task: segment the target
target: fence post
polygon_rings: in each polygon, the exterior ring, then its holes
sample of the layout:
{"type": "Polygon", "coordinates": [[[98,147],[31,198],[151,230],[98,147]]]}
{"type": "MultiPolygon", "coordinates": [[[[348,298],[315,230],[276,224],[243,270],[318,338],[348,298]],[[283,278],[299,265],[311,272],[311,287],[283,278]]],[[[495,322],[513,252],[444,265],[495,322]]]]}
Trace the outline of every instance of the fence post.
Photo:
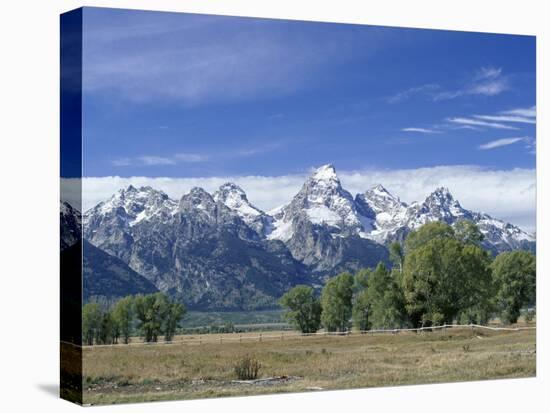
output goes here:
{"type": "Polygon", "coordinates": [[[259,342],[263,341],[262,340],[262,333],[260,333],[259,336],[259,342]]]}

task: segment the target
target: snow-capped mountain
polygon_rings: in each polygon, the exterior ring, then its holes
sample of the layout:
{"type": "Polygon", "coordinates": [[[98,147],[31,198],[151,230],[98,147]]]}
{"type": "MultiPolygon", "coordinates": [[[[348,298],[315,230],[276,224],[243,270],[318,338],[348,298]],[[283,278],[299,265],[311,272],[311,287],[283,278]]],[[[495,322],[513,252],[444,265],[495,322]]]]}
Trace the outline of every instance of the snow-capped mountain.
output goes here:
{"type": "Polygon", "coordinates": [[[363,226],[352,195],[343,188],[336,174],[335,168],[331,165],[326,165],[319,168],[309,177],[300,190],[290,203],[272,212],[274,220],[272,229],[267,238],[287,241],[292,238],[295,230],[293,223],[299,218],[305,219],[313,224],[325,227],[331,234],[343,236],[359,233],[363,226]]]}
{"type": "Polygon", "coordinates": [[[168,198],[166,194],[148,187],[123,189],[85,214],[85,236],[90,243],[104,251],[119,258],[133,270],[142,275],[159,289],[181,299],[192,308],[213,309],[255,309],[273,306],[278,298],[295,283],[306,282],[307,273],[303,265],[293,258],[286,246],[278,241],[270,241],[261,236],[241,218],[245,196],[236,202],[228,186],[224,185],[215,197],[201,188],[194,188],[177,202],[168,198]],[[231,210],[224,202],[236,208],[231,210]]]}
{"type": "Polygon", "coordinates": [[[299,191],[288,204],[274,211],[272,231],[267,235],[268,239],[276,239],[284,242],[288,247],[296,259],[310,267],[313,271],[321,273],[332,271],[338,268],[356,269],[363,266],[369,266],[387,258],[387,252],[362,234],[371,229],[369,220],[360,215],[352,195],[343,188],[333,165],[324,165],[313,172],[299,191]]]}
{"type": "Polygon", "coordinates": [[[467,210],[460,205],[447,188],[441,187],[432,192],[422,203],[416,202],[406,205],[379,185],[363,194],[357,195],[356,200],[360,211],[366,211],[368,217],[374,220],[371,232],[366,231],[366,236],[378,242],[384,243],[403,240],[407,233],[429,222],[440,221],[453,225],[460,220],[467,219],[476,223],[485,237],[484,247],[495,253],[517,249],[523,249],[534,250],[535,237],[516,226],[494,218],[486,214],[467,210]]]}
{"type": "Polygon", "coordinates": [[[388,192],[383,186],[379,184],[362,194],[356,194],[355,201],[359,212],[363,219],[361,220],[367,224],[363,226],[362,236],[376,241],[380,243],[385,243],[391,239],[398,239],[399,228],[403,227],[406,223],[407,217],[408,206],[397,197],[388,192]]]}
{"type": "Polygon", "coordinates": [[[81,239],[82,229],[81,216],[81,212],[74,208],[68,202],[62,201],[60,203],[60,249],[63,250],[73,245],[81,239]]]}
{"type": "Polygon", "coordinates": [[[225,183],[212,195],[201,188],[194,188],[178,201],[170,199],[166,194],[149,187],[123,189],[85,213],[83,218],[84,236],[93,245],[118,258],[161,290],[181,298],[191,307],[214,309],[258,308],[271,305],[291,286],[300,283],[319,285],[323,279],[337,272],[375,266],[381,260],[388,261],[387,245],[393,241],[403,241],[409,232],[428,222],[443,221],[452,225],[462,219],[469,219],[476,223],[485,236],[484,246],[494,254],[520,248],[534,250],[535,238],[519,228],[485,214],[464,209],[447,188],[438,188],[423,201],[406,204],[379,184],[355,196],[343,188],[333,165],[324,165],[313,172],[306,180],[299,192],[285,205],[267,213],[254,206],[248,199],[244,190],[233,183],[225,183]]]}
{"type": "Polygon", "coordinates": [[[213,198],[216,202],[220,202],[236,213],[243,221],[260,235],[265,235],[269,230],[273,219],[268,215],[250,203],[247,198],[246,193],[237,185],[229,182],[224,184],[214,193],[213,198]]]}

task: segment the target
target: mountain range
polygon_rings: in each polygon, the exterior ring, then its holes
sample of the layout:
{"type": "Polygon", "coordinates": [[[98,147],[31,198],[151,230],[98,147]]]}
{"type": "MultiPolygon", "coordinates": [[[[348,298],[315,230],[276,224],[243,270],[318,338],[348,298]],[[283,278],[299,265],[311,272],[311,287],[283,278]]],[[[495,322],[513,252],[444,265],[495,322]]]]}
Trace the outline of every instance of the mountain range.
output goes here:
{"type": "MultiPolygon", "coordinates": [[[[225,183],[213,195],[200,188],[194,188],[178,201],[151,187],[127,187],[89,210],[82,216],[83,238],[96,248],[118,259],[117,264],[123,264],[159,289],[183,301],[191,308],[217,310],[272,308],[280,296],[294,285],[304,283],[318,287],[330,276],[342,271],[374,266],[380,261],[388,262],[387,244],[394,241],[403,241],[407,233],[428,222],[443,221],[452,225],[463,218],[476,223],[485,237],[482,245],[494,254],[515,249],[535,250],[535,238],[518,227],[482,213],[464,209],[446,188],[438,188],[422,202],[404,203],[380,184],[355,196],[343,188],[333,165],[323,165],[309,176],[298,193],[285,205],[268,212],[263,211],[252,204],[243,190],[233,183],[225,183]]],[[[64,216],[76,212],[73,208],[63,207],[61,214],[63,223],[78,225],[78,219],[64,216]]],[[[74,230],[62,230],[62,248],[74,243],[74,230]]],[[[85,265],[99,267],[91,258],[85,265]]]]}

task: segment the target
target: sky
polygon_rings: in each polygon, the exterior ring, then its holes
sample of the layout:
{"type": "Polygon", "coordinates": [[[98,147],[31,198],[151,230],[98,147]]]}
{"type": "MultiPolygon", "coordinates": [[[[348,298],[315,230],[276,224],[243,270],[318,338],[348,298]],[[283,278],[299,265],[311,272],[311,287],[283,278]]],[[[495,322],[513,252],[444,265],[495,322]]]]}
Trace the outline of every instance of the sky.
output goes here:
{"type": "Polygon", "coordinates": [[[228,180],[238,181],[254,203],[267,210],[289,200],[313,168],[331,162],[336,168],[348,190],[360,192],[379,182],[408,202],[422,199],[437,186],[447,186],[465,207],[486,212],[535,231],[535,102],[535,37],[476,33],[171,13],[85,8],[83,39],[83,177],[89,184],[87,208],[129,182],[161,186],[177,199],[195,183],[209,190],[228,180]]]}

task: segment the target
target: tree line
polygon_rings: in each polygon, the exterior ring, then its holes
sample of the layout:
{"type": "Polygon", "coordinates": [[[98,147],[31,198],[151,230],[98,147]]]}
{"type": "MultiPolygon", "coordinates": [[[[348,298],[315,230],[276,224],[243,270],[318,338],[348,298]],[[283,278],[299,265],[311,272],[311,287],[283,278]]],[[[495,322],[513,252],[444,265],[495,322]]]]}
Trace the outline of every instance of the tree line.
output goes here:
{"type": "Polygon", "coordinates": [[[166,341],[171,341],[186,310],[183,304],[171,300],[161,292],[147,295],[127,296],[119,300],[109,308],[105,309],[98,303],[88,303],[83,306],[82,315],[82,326],[83,342],[88,345],[99,344],[116,344],[121,343],[128,344],[132,336],[136,333],[146,342],[157,342],[160,336],[166,341]]]}
{"type": "Polygon", "coordinates": [[[523,307],[535,304],[536,260],[532,253],[520,250],[502,253],[494,258],[481,246],[484,236],[473,222],[464,219],[453,226],[440,222],[429,223],[410,233],[402,244],[395,242],[389,246],[391,268],[380,262],[375,269],[363,269],[354,274],[344,272],[328,279],[319,297],[313,287],[302,285],[294,287],[281,298],[280,303],[286,310],[285,319],[302,333],[314,333],[322,327],[329,331],[348,331],[352,326],[362,331],[374,328],[395,328],[435,326],[453,322],[486,324],[492,316],[499,316],[505,323],[516,323],[523,307]]]}

